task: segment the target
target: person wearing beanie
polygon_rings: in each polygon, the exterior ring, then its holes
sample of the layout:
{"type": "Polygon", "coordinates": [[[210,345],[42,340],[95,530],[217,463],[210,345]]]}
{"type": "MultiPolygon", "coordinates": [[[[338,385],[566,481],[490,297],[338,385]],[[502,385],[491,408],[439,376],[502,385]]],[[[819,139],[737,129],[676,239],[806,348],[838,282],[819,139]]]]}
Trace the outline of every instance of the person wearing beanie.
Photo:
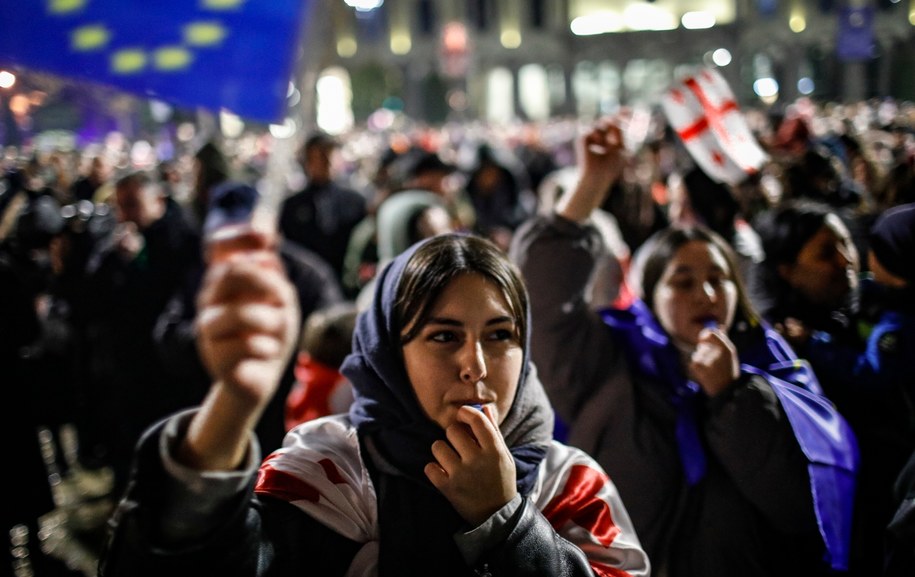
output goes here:
{"type": "MultiPolygon", "coordinates": [[[[887,285],[875,281],[885,279],[881,274],[858,275],[850,232],[836,209],[818,202],[792,200],[758,216],[753,224],[762,239],[766,257],[751,279],[756,300],[767,320],[781,328],[799,357],[809,362],[826,395],[848,421],[857,436],[861,456],[852,541],[851,575],[879,575],[884,556],[884,533],[895,508],[891,488],[898,473],[915,446],[915,435],[906,382],[911,381],[905,359],[915,356],[910,343],[907,348],[900,332],[908,313],[903,312],[904,299],[887,285]]],[[[889,234],[890,228],[884,221],[873,229],[876,235],[889,234]]],[[[861,261],[874,260],[869,251],[861,254],[861,261]]],[[[901,231],[889,238],[902,238],[901,231]]]]}
{"type": "MultiPolygon", "coordinates": [[[[872,292],[870,306],[879,310],[879,316],[868,342],[868,358],[875,364],[891,369],[906,405],[908,439],[915,437],[915,412],[912,408],[915,400],[915,381],[911,377],[910,361],[915,353],[915,251],[915,202],[887,209],[875,222],[869,237],[870,246],[868,262],[872,277],[872,292]]],[[[909,441],[909,462],[895,472],[899,473],[890,489],[895,512],[887,522],[884,567],[884,577],[898,577],[915,574],[915,447],[915,443],[909,441]]]]}
{"type": "Polygon", "coordinates": [[[877,282],[897,288],[911,285],[915,280],[915,202],[894,207],[883,213],[874,224],[869,238],[870,248],[869,266],[877,282]]]}

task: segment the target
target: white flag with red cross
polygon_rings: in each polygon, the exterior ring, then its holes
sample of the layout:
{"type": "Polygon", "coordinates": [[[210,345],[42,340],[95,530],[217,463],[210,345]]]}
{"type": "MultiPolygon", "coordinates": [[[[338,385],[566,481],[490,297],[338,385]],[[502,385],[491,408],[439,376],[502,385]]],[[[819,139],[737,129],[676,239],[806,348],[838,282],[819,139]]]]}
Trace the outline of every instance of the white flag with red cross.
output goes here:
{"type": "Polygon", "coordinates": [[[716,181],[734,185],[761,169],[769,157],[758,144],[738,106],[727,82],[717,70],[704,69],[700,73],[684,78],[673,86],[663,95],[661,103],[668,121],[683,142],[693,159],[706,174],[716,181]]]}

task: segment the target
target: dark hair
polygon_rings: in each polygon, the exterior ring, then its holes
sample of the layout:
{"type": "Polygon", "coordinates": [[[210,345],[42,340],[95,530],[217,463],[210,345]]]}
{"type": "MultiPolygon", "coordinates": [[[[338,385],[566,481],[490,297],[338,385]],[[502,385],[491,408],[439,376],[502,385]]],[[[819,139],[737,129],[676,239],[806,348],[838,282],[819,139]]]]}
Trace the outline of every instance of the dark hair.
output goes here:
{"type": "Polygon", "coordinates": [[[684,174],[683,181],[691,207],[699,216],[704,224],[712,230],[728,239],[735,235],[735,219],[740,211],[738,203],[728,186],[714,180],[703,171],[697,167],[684,174]]]}
{"type": "Polygon", "coordinates": [[[782,264],[790,264],[795,262],[799,253],[806,244],[826,223],[827,217],[835,212],[828,205],[818,202],[806,200],[792,200],[759,214],[753,222],[753,228],[760,237],[765,255],[764,266],[773,270],[782,264]]]}
{"type": "Polygon", "coordinates": [[[195,160],[199,161],[200,171],[197,184],[202,188],[196,193],[206,195],[216,185],[228,179],[230,174],[229,163],[225,155],[214,142],[208,141],[198,149],[194,156],[195,160]]]}
{"type": "Polygon", "coordinates": [[[752,326],[760,325],[760,316],[751,302],[748,292],[739,272],[736,255],[730,245],[718,234],[702,225],[670,226],[655,234],[646,244],[648,252],[645,258],[641,274],[642,300],[654,311],[654,292],[668,264],[681,247],[691,241],[705,242],[719,250],[728,265],[730,280],[734,283],[737,290],[737,319],[746,321],[752,326]]]}
{"type": "Polygon", "coordinates": [[[136,171],[127,174],[119,178],[115,184],[115,189],[130,188],[135,188],[138,192],[149,186],[159,186],[159,180],[151,174],[145,171],[136,171]]]}
{"type": "Polygon", "coordinates": [[[308,316],[304,328],[299,348],[310,355],[312,359],[326,366],[338,369],[341,365],[344,359],[352,351],[352,341],[358,309],[355,304],[349,301],[345,301],[318,309],[308,316]]]}
{"type": "Polygon", "coordinates": [[[327,150],[331,150],[338,147],[339,143],[335,138],[324,132],[316,132],[309,135],[302,146],[302,152],[317,147],[327,150]]]}
{"type": "Polygon", "coordinates": [[[20,247],[27,250],[43,248],[47,248],[54,237],[63,232],[65,221],[61,213],[61,206],[51,195],[41,195],[28,203],[16,219],[15,232],[16,241],[20,247]]]}
{"type": "Polygon", "coordinates": [[[453,279],[466,274],[479,274],[502,290],[516,322],[519,341],[524,344],[527,340],[529,303],[526,288],[516,267],[494,243],[479,236],[456,233],[435,236],[418,248],[406,265],[399,284],[396,298],[394,323],[398,332],[409,326],[410,330],[400,338],[402,345],[410,342],[428,321],[432,306],[445,288],[453,279]]]}

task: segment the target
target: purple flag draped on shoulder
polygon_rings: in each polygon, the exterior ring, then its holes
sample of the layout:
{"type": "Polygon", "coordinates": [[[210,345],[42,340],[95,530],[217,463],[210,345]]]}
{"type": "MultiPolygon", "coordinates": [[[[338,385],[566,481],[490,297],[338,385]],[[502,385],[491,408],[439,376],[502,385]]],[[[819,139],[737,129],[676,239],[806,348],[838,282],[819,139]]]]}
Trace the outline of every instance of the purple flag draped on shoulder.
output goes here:
{"type": "Polygon", "coordinates": [[[285,110],[285,102],[294,62],[297,42],[309,0],[158,0],[150,3],[131,0],[20,0],[0,3],[0,66],[15,66],[109,86],[145,97],[154,98],[182,106],[197,106],[213,110],[226,109],[248,119],[269,122],[280,120],[285,110]]]}
{"type": "MultiPolygon", "coordinates": [[[[757,343],[740,349],[741,372],[763,377],[775,392],[802,451],[807,458],[813,501],[820,533],[825,545],[827,563],[835,570],[847,570],[849,561],[853,506],[859,457],[856,436],[831,402],[823,396],[821,388],[808,363],[797,358],[785,341],[773,330],[766,328],[757,343]]],[[[693,410],[695,398],[703,394],[682,375],[677,351],[646,305],[640,300],[627,309],[606,309],[601,313],[608,326],[619,335],[632,367],[654,380],[670,387],[669,399],[678,411],[676,435],[680,457],[688,484],[696,484],[704,474],[706,458],[699,436],[695,415],[680,415],[693,410]]]]}

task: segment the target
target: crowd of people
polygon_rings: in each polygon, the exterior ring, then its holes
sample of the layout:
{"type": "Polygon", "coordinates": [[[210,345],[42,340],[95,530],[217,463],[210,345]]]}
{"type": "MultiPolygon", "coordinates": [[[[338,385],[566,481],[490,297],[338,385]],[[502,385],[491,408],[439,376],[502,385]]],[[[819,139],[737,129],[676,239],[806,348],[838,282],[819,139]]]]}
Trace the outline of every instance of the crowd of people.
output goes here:
{"type": "Polygon", "coordinates": [[[261,201],[262,165],[215,136],[154,167],[134,165],[124,151],[6,151],[0,188],[0,349],[12,395],[2,421],[17,467],[15,505],[2,514],[12,540],[5,568],[41,575],[75,575],[75,568],[40,546],[42,519],[62,503],[53,488],[63,475],[110,470],[105,521],[82,536],[106,576],[216,573],[230,575],[759,575],[915,575],[915,382],[908,364],[915,340],[915,105],[884,100],[840,106],[802,100],[776,114],[747,111],[747,119],[769,160],[737,184],[719,183],[698,167],[659,111],[646,132],[630,133],[625,114],[595,121],[563,120],[512,131],[472,124],[331,135],[316,132],[303,139],[272,223],[249,220],[261,201]],[[38,431],[77,431],[76,457],[57,458],[38,431]]]}

